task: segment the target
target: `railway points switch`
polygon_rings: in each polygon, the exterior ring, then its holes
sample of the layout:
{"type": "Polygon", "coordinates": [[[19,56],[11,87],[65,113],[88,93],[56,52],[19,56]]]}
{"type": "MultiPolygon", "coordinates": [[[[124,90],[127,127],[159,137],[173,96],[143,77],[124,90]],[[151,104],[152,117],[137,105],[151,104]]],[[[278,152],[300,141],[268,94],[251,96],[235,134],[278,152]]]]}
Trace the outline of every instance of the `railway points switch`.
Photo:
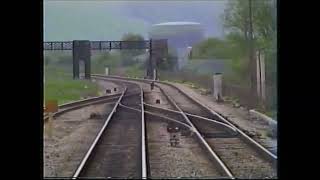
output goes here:
{"type": "Polygon", "coordinates": [[[170,133],[170,145],[173,147],[175,147],[179,145],[179,133],[177,132],[173,132],[175,133],[170,133]]]}

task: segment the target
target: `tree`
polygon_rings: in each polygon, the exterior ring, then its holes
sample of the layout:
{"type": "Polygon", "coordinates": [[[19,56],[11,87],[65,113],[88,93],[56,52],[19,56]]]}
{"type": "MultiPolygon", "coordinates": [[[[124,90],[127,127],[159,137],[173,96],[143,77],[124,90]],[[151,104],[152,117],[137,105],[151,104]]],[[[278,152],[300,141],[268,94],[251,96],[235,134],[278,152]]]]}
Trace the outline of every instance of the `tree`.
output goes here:
{"type": "Polygon", "coordinates": [[[252,24],[252,34],[254,45],[259,47],[263,46],[263,43],[260,43],[264,40],[276,37],[274,34],[276,30],[275,13],[274,0],[229,0],[225,11],[223,17],[224,26],[229,32],[241,34],[247,41],[250,37],[249,33],[250,29],[250,21],[252,24]],[[251,18],[249,17],[251,13],[251,18]]]}
{"type": "Polygon", "coordinates": [[[253,36],[253,30],[252,13],[252,0],[248,0],[249,6],[249,23],[248,21],[249,27],[249,38],[248,42],[249,56],[249,63],[251,88],[251,92],[255,97],[256,93],[256,78],[256,61],[254,53],[253,36]]]}
{"type": "MultiPolygon", "coordinates": [[[[242,36],[247,43],[243,44],[248,53],[247,56],[249,60],[248,65],[250,68],[250,78],[252,83],[255,82],[256,71],[255,73],[256,68],[254,54],[255,49],[275,49],[276,28],[274,12],[274,5],[272,0],[230,0],[227,5],[223,18],[224,18],[224,25],[227,30],[235,35],[242,36]]],[[[252,86],[253,94],[255,91],[255,84],[253,83],[252,86]]],[[[271,57],[267,55],[267,53],[266,56],[271,57]]]]}
{"type": "Polygon", "coordinates": [[[193,57],[197,59],[206,59],[210,58],[219,59],[223,59],[230,58],[230,54],[228,52],[227,54],[227,49],[231,47],[227,45],[225,41],[215,38],[209,38],[197,44],[193,47],[193,57]]]}
{"type": "Polygon", "coordinates": [[[229,30],[231,32],[235,32],[243,34],[243,35],[247,41],[248,39],[249,28],[248,13],[248,9],[249,9],[247,1],[243,0],[232,0],[228,1],[227,7],[224,13],[223,20],[224,18],[224,24],[225,28],[229,30]]]}
{"type": "MultiPolygon", "coordinates": [[[[121,52],[122,62],[124,66],[131,65],[134,63],[133,58],[134,57],[145,53],[145,50],[143,49],[134,49],[130,50],[121,50],[121,52]]],[[[124,41],[144,41],[144,39],[142,35],[132,33],[128,33],[124,35],[121,40],[124,41]]]]}
{"type": "Polygon", "coordinates": [[[121,59],[120,54],[113,52],[112,53],[108,52],[104,52],[96,55],[92,56],[91,61],[92,63],[91,67],[93,72],[102,73],[104,73],[105,69],[105,67],[109,67],[109,68],[113,69],[120,65],[121,61],[120,63],[121,59]]]}

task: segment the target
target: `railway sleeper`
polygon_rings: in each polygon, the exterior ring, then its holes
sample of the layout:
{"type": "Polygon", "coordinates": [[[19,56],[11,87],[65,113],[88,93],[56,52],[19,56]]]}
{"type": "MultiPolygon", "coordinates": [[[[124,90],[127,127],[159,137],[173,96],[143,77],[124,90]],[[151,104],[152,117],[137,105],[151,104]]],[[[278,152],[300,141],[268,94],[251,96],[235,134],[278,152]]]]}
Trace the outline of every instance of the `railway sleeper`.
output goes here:
{"type": "Polygon", "coordinates": [[[200,132],[201,135],[205,138],[233,138],[238,137],[238,134],[222,133],[204,133],[200,132]]]}

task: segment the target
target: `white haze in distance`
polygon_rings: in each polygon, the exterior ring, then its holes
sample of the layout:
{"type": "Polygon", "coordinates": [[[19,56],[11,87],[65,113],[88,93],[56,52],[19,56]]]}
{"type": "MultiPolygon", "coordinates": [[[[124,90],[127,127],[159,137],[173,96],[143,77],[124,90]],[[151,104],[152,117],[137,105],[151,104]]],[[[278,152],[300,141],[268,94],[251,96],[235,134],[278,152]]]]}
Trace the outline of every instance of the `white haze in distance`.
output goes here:
{"type": "Polygon", "coordinates": [[[202,1],[52,1],[48,0],[44,2],[44,41],[51,41],[81,39],[96,40],[117,40],[121,38],[124,33],[132,32],[141,34],[147,39],[148,31],[152,24],[175,21],[189,21],[201,23],[204,27],[206,36],[223,37],[223,30],[221,16],[223,14],[226,2],[222,0],[202,1]]]}

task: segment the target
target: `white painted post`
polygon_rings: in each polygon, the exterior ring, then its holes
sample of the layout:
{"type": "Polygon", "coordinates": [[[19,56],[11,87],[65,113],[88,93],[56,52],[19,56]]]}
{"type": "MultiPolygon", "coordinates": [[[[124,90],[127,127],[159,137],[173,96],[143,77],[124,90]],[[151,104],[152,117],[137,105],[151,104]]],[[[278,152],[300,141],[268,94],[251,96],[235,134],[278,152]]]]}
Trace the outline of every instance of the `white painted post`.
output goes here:
{"type": "Polygon", "coordinates": [[[156,69],[154,69],[153,72],[153,80],[156,80],[156,69]]]}
{"type": "Polygon", "coordinates": [[[213,90],[214,98],[217,102],[222,100],[222,74],[220,73],[215,73],[213,76],[213,87],[214,85],[213,90]]]}
{"type": "Polygon", "coordinates": [[[263,53],[260,53],[260,63],[261,79],[261,97],[264,102],[266,98],[265,79],[265,57],[263,53]]]}
{"type": "Polygon", "coordinates": [[[188,48],[188,59],[192,59],[192,47],[190,45],[188,48]]]}
{"type": "Polygon", "coordinates": [[[261,95],[261,90],[260,92],[261,88],[261,83],[260,79],[261,81],[260,72],[260,53],[258,50],[256,53],[256,64],[257,72],[256,70],[257,76],[257,94],[260,99],[261,95]]]}
{"type": "Polygon", "coordinates": [[[109,75],[109,68],[107,67],[105,67],[105,75],[109,75]]]}

